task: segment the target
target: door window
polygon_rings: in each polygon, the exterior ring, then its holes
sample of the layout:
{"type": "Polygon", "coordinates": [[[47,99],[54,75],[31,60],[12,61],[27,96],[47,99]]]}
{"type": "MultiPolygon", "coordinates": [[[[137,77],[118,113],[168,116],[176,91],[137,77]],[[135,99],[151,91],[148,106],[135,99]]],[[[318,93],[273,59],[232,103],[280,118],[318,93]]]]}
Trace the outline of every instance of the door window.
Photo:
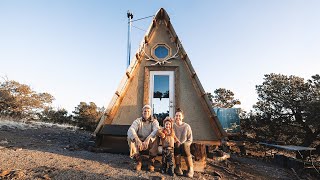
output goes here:
{"type": "Polygon", "coordinates": [[[173,84],[173,72],[171,71],[154,71],[150,73],[151,87],[150,98],[152,109],[153,114],[158,120],[161,125],[164,118],[168,116],[172,117],[173,115],[173,95],[174,91],[173,84]]]}

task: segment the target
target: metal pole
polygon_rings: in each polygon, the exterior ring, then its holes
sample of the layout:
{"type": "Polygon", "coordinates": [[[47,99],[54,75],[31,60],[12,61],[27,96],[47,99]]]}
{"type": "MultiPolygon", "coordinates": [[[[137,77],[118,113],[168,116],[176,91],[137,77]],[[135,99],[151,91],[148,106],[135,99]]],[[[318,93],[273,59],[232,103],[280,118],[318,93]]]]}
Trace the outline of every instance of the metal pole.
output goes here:
{"type": "Polygon", "coordinates": [[[127,12],[128,22],[128,38],[127,42],[128,40],[127,45],[127,67],[129,67],[130,63],[130,62],[131,56],[130,58],[131,52],[131,40],[130,36],[131,32],[131,27],[132,23],[131,19],[133,18],[133,14],[128,10],[127,12]]]}

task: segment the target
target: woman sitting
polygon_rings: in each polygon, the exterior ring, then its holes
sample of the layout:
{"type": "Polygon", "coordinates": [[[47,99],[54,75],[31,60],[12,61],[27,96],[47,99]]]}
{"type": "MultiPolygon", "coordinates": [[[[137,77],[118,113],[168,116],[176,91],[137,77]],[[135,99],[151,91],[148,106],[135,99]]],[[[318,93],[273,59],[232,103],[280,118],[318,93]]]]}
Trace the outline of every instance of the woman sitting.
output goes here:
{"type": "Polygon", "coordinates": [[[174,151],[176,168],[174,170],[177,175],[183,175],[183,173],[181,169],[181,156],[182,154],[185,158],[186,163],[188,167],[188,169],[187,176],[192,178],[194,174],[193,163],[191,154],[190,149],[191,144],[193,140],[192,131],[190,125],[184,122],[183,121],[184,118],[183,111],[179,109],[177,109],[175,116],[175,123],[173,127],[175,134],[179,141],[175,144],[175,148],[174,151]]]}

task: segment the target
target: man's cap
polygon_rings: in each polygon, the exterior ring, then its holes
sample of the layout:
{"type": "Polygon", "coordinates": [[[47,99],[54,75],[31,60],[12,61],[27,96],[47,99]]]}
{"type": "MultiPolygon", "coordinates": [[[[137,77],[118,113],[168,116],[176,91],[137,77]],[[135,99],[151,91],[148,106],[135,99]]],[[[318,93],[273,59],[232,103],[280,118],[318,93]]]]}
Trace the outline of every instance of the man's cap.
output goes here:
{"type": "Polygon", "coordinates": [[[151,109],[151,106],[147,104],[148,105],[144,105],[142,109],[143,109],[143,110],[147,108],[147,109],[151,109]]]}

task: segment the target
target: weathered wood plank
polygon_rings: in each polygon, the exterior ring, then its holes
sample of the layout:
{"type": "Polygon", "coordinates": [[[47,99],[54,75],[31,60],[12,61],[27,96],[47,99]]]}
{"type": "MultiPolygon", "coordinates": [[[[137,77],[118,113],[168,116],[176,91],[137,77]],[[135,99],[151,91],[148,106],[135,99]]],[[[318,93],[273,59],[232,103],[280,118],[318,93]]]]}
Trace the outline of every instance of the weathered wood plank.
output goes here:
{"type": "Polygon", "coordinates": [[[119,136],[125,137],[127,136],[127,132],[130,126],[131,125],[112,125],[106,124],[108,125],[104,125],[99,133],[101,135],[119,136]]]}
{"type": "Polygon", "coordinates": [[[101,136],[101,145],[98,147],[92,147],[91,146],[90,151],[94,152],[109,153],[125,154],[129,154],[129,148],[127,140],[127,137],[117,136],[113,136],[103,135],[105,136],[101,136]]]}
{"type": "Polygon", "coordinates": [[[192,143],[190,149],[191,149],[191,153],[194,155],[195,161],[198,161],[206,159],[206,146],[204,144],[196,143],[192,143]]]}

